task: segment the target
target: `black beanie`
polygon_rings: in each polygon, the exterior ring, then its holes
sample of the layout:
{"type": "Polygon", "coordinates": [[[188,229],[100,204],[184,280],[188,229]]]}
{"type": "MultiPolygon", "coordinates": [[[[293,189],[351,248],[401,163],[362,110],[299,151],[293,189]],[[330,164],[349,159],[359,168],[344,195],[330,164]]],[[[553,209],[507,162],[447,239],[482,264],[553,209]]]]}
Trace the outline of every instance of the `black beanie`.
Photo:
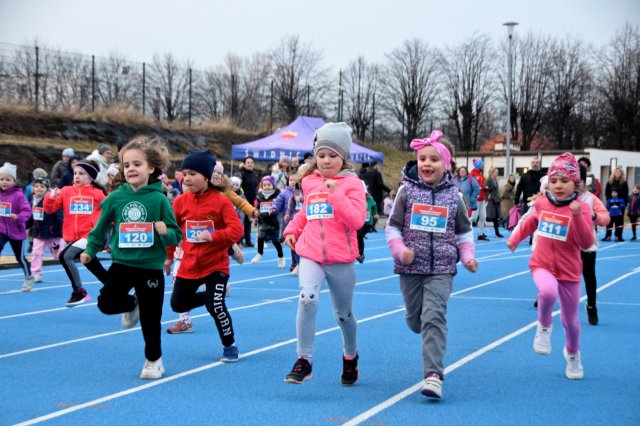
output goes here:
{"type": "Polygon", "coordinates": [[[97,177],[99,172],[92,164],[84,162],[77,162],[74,167],[79,167],[84,170],[87,175],[93,180],[91,181],[95,181],[97,177]]]}
{"type": "Polygon", "coordinates": [[[195,171],[205,176],[208,181],[211,178],[216,161],[216,157],[207,150],[202,151],[190,150],[189,154],[184,159],[180,168],[183,170],[187,169],[195,171]]]}
{"type": "Polygon", "coordinates": [[[584,165],[580,164],[579,163],[580,173],[580,178],[582,181],[586,183],[587,175],[587,169],[584,165]]]}

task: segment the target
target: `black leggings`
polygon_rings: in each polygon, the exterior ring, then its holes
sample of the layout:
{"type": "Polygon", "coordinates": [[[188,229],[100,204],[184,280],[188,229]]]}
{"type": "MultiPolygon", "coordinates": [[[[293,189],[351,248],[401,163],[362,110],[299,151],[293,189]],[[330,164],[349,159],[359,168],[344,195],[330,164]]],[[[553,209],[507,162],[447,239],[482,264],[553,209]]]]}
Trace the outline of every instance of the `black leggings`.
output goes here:
{"type": "Polygon", "coordinates": [[[596,252],[589,252],[581,251],[581,257],[583,265],[583,276],[585,283],[585,288],[587,296],[587,305],[591,307],[596,307],[597,283],[595,270],[596,256],[596,252]]]}
{"type": "Polygon", "coordinates": [[[0,253],[7,242],[9,242],[15,257],[21,268],[25,276],[31,276],[30,262],[25,258],[23,250],[23,244],[24,240],[19,240],[9,239],[5,234],[0,234],[0,253]]]}
{"type": "Polygon", "coordinates": [[[161,270],[139,268],[120,264],[114,262],[109,269],[106,282],[100,291],[97,302],[97,306],[101,312],[110,315],[119,314],[132,311],[136,305],[136,299],[139,306],[140,322],[145,343],[145,356],[148,361],[157,361],[162,356],[161,345],[161,320],[165,285],[163,271],[161,270]],[[135,289],[135,297],[128,292],[133,288],[135,289]]]}
{"type": "Polygon", "coordinates": [[[177,277],[175,281],[171,298],[171,306],[173,311],[177,313],[186,312],[198,307],[205,306],[208,311],[214,320],[221,340],[224,346],[230,346],[235,342],[232,321],[226,306],[225,299],[226,289],[229,275],[216,271],[205,277],[200,279],[189,279],[177,277]],[[201,284],[206,284],[206,292],[198,292],[197,290],[201,284]]]}
{"type": "Polygon", "coordinates": [[[264,245],[265,241],[270,241],[273,245],[277,252],[278,256],[278,258],[280,258],[284,257],[282,246],[280,242],[276,239],[269,239],[269,240],[258,237],[257,242],[257,251],[261,256],[264,252],[264,245]]]}

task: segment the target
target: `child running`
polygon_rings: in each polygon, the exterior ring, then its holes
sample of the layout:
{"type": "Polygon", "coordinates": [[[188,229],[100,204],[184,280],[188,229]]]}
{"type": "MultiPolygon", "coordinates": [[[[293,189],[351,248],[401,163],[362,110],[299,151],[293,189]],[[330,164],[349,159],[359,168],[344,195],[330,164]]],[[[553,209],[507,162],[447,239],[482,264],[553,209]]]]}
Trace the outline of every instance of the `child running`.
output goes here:
{"type": "MultiPolygon", "coordinates": [[[[236,362],[239,358],[239,352],[235,340],[232,321],[225,302],[225,295],[229,277],[229,248],[243,236],[243,228],[231,202],[228,198],[215,188],[210,180],[216,163],[214,156],[207,151],[191,151],[185,158],[182,163],[184,193],[175,199],[173,207],[178,225],[184,230],[182,245],[183,256],[176,278],[171,299],[171,306],[174,312],[182,313],[204,305],[214,320],[223,346],[221,362],[236,362]],[[198,292],[198,288],[203,284],[207,287],[204,292],[198,292]]],[[[173,256],[172,248],[169,248],[169,256],[165,264],[165,272],[169,274],[173,256]]]]}
{"type": "Polygon", "coordinates": [[[161,346],[161,320],[164,297],[164,284],[163,267],[166,256],[166,246],[178,244],[182,236],[169,202],[162,192],[162,182],[157,180],[169,163],[168,150],[161,140],[140,136],[133,139],[120,150],[119,157],[126,183],[110,193],[102,204],[102,213],[95,227],[89,234],[86,250],[80,255],[81,261],[87,265],[104,246],[104,237],[113,222],[114,228],[110,240],[112,264],[108,272],[108,278],[98,297],[98,309],[107,315],[122,314],[122,326],[132,328],[140,321],[145,344],[145,362],[140,379],[158,379],[164,375],[161,346]],[[128,294],[132,288],[136,290],[133,295],[128,294]]]}
{"type": "Polygon", "coordinates": [[[6,161],[0,169],[0,253],[8,241],[16,259],[23,271],[24,275],[23,287],[20,289],[26,293],[32,289],[34,281],[34,277],[31,272],[30,265],[24,255],[23,245],[27,238],[26,223],[32,216],[32,210],[28,200],[20,188],[16,186],[17,166],[6,161]]]}
{"type": "Polygon", "coordinates": [[[343,334],[343,369],[340,382],[345,386],[354,385],[358,378],[357,323],[352,308],[352,302],[356,281],[354,261],[358,255],[356,232],[362,227],[366,213],[364,188],[349,162],[352,130],[344,123],[327,123],[318,129],[314,137],[315,160],[302,174],[302,189],[305,196],[304,205],[284,230],[285,243],[300,256],[299,271],[300,295],[296,319],[297,353],[298,357],[291,371],[285,378],[287,383],[299,384],[312,378],[312,352],[320,293],[325,280],[327,281],[333,305],[334,314],[343,334]]]}
{"type": "MultiPolygon", "coordinates": [[[[90,298],[83,286],[78,269],[74,262],[86,248],[88,234],[97,223],[101,213],[101,202],[106,198],[103,188],[95,181],[98,175],[98,165],[88,159],[76,163],[73,169],[73,185],[54,189],[44,200],[44,211],[48,214],[52,214],[61,209],[63,213],[63,238],[67,245],[59,254],[60,261],[71,283],[73,289],[70,297],[65,306],[70,308],[87,302],[90,298]]],[[[86,263],[86,267],[102,283],[106,283],[107,273],[99,261],[93,255],[91,261],[86,263]]],[[[106,229],[101,241],[105,244],[106,229]]]]}
{"type": "Polygon", "coordinates": [[[403,171],[402,185],[398,191],[385,231],[388,244],[392,252],[395,264],[394,272],[400,274],[400,286],[406,308],[406,320],[410,330],[422,335],[423,379],[422,395],[432,398],[441,398],[444,375],[444,360],[448,333],[446,317],[448,300],[450,295],[459,257],[467,271],[476,272],[477,266],[472,226],[462,197],[452,177],[452,151],[445,141],[439,142],[444,133],[436,130],[426,139],[414,139],[409,146],[416,150],[417,161],[409,161],[403,171]]]}
{"type": "Polygon", "coordinates": [[[549,191],[535,200],[535,210],[533,214],[520,223],[506,242],[512,253],[522,240],[537,230],[537,241],[529,263],[533,280],[538,290],[538,325],[533,344],[534,351],[542,355],[548,355],[551,351],[552,309],[558,297],[560,301],[562,323],[565,330],[566,342],[563,352],[567,363],[565,373],[568,379],[582,379],[584,375],[579,348],[580,326],[578,315],[578,308],[580,296],[580,276],[583,271],[580,250],[587,250],[593,243],[591,208],[577,197],[580,180],[579,166],[572,154],[563,153],[554,160],[548,172],[549,182],[549,191]]]}
{"type": "Polygon", "coordinates": [[[365,218],[365,224],[357,231],[358,247],[359,255],[356,259],[359,263],[363,263],[365,258],[364,254],[365,244],[364,240],[367,233],[374,231],[374,225],[379,217],[376,203],[372,196],[366,191],[366,204],[367,214],[365,218]]]}
{"type": "Polygon", "coordinates": [[[33,222],[32,220],[31,230],[33,237],[33,245],[31,263],[31,268],[35,282],[42,282],[42,265],[45,248],[48,248],[53,258],[57,260],[59,252],[64,246],[64,242],[62,238],[62,212],[59,210],[53,214],[48,214],[44,212],[43,203],[46,195],[50,187],[50,183],[47,177],[40,176],[35,179],[33,183],[32,198],[33,222]]]}
{"type": "Polygon", "coordinates": [[[278,268],[285,268],[285,261],[283,254],[282,246],[279,240],[279,223],[275,207],[275,202],[280,192],[275,186],[275,179],[271,176],[264,176],[261,181],[261,187],[258,191],[256,198],[256,206],[260,213],[257,219],[258,225],[257,254],[251,261],[254,264],[259,262],[263,257],[265,241],[271,242],[277,251],[278,259],[278,268]]]}

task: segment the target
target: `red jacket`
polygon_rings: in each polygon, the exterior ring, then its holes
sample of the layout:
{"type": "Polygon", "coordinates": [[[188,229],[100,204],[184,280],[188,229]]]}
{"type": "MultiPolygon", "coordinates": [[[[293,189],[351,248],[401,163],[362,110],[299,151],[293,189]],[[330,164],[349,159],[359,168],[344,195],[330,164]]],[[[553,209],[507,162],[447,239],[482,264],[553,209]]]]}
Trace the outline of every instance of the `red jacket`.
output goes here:
{"type": "Polygon", "coordinates": [[[73,242],[82,238],[86,238],[98,221],[101,211],[101,203],[106,197],[103,191],[96,188],[90,184],[81,186],[66,186],[61,189],[61,193],[55,198],[51,198],[52,193],[45,196],[43,205],[44,209],[47,214],[52,214],[63,208],[63,239],[67,242],[73,242]]]}
{"type": "MultiPolygon", "coordinates": [[[[229,260],[228,249],[244,235],[244,231],[233,206],[229,199],[216,190],[210,189],[201,194],[185,193],[179,196],[174,200],[173,207],[176,220],[183,232],[182,249],[184,253],[176,276],[187,279],[197,279],[205,277],[216,271],[229,275],[229,260]],[[189,240],[193,233],[193,223],[189,222],[189,229],[187,229],[187,221],[212,221],[214,230],[212,234],[212,241],[204,242],[190,242],[189,240]]],[[[172,260],[175,246],[168,248],[168,258],[172,260]]]]}
{"type": "Polygon", "coordinates": [[[489,188],[485,186],[484,177],[482,173],[482,172],[475,168],[468,174],[477,181],[480,187],[480,193],[477,198],[477,201],[485,201],[487,192],[491,191],[490,190],[489,188]]]}

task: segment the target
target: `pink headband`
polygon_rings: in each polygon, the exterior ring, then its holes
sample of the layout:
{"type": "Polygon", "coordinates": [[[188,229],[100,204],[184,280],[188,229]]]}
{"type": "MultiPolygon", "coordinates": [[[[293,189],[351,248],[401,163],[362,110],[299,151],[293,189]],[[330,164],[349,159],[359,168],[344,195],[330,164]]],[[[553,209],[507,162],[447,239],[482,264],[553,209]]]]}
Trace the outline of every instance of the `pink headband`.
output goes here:
{"type": "Polygon", "coordinates": [[[430,138],[422,139],[415,139],[411,141],[410,147],[418,152],[424,148],[424,147],[431,146],[435,148],[439,154],[445,166],[446,170],[451,170],[451,154],[447,147],[437,141],[444,135],[441,131],[436,130],[431,133],[430,138]]]}

